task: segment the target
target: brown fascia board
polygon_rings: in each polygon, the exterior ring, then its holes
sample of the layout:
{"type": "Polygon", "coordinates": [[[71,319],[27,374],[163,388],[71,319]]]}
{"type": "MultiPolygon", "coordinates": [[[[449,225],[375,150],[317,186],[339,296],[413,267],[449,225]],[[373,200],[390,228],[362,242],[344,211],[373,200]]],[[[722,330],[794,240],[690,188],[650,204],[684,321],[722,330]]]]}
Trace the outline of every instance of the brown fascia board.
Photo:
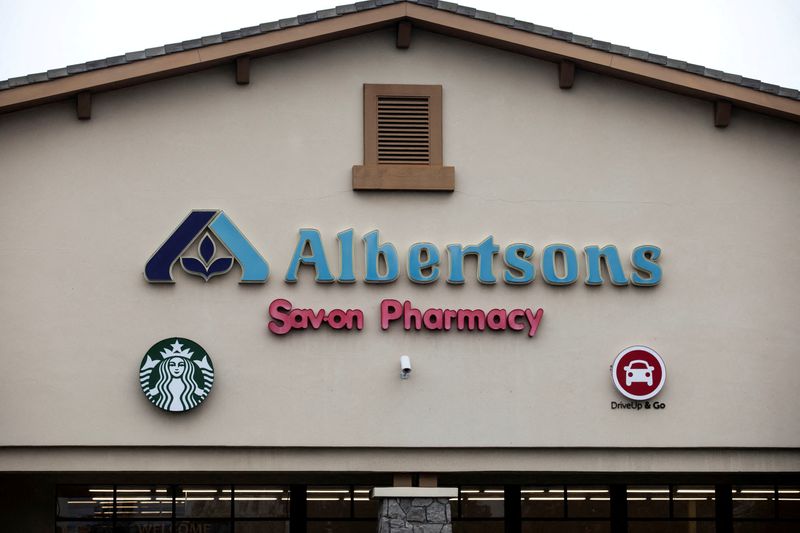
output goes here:
{"type": "Polygon", "coordinates": [[[431,31],[554,62],[565,60],[574,62],[579,68],[711,101],[726,100],[740,107],[800,122],[800,101],[782,97],[648,62],[582,46],[548,37],[521,31],[497,24],[410,4],[407,8],[409,17],[417,26],[431,31]]]}
{"type": "Polygon", "coordinates": [[[388,26],[402,20],[408,20],[418,27],[442,34],[553,62],[572,61],[581,69],[608,75],[681,94],[713,101],[729,101],[735,106],[800,122],[800,101],[737,85],[657,64],[516,29],[500,24],[411,3],[401,2],[267,33],[115,66],[0,91],[0,113],[72,97],[80,91],[99,92],[204,69],[234,60],[244,54],[254,58],[359,34],[388,26]]]}
{"type": "Polygon", "coordinates": [[[71,97],[82,91],[98,92],[120,88],[191,72],[203,70],[235,59],[243,55],[255,57],[277,53],[359,34],[381,28],[403,19],[406,14],[405,5],[401,3],[333,18],[227,42],[141,60],[135,62],[73,75],[53,80],[0,91],[0,113],[16,110],[71,97]]]}

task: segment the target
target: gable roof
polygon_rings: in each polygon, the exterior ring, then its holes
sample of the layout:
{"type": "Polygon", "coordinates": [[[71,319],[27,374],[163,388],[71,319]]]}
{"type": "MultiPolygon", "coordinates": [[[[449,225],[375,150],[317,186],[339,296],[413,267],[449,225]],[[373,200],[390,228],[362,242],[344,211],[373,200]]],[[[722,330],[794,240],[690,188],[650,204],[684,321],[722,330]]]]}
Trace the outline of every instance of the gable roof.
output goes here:
{"type": "Polygon", "coordinates": [[[11,111],[71,97],[82,92],[94,93],[208,68],[243,57],[259,57],[387,27],[401,21],[408,21],[420,28],[555,62],[569,61],[584,69],[715,102],[730,102],[736,106],[800,122],[800,91],[787,88],[622,46],[447,2],[432,0],[369,0],[237,30],[29,75],[0,81],[0,113],[11,111]]]}

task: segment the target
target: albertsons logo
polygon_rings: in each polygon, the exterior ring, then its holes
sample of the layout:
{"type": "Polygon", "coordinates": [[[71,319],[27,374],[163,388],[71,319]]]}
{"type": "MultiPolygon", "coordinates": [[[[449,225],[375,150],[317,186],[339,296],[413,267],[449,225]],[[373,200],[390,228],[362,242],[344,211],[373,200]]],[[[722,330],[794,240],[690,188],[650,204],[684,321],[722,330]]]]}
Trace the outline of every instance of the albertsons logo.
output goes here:
{"type": "Polygon", "coordinates": [[[166,411],[179,412],[187,411],[199,405],[209,394],[214,380],[214,371],[212,362],[206,351],[198,344],[188,339],[177,337],[171,337],[155,344],[147,352],[140,366],[140,383],[143,391],[149,400],[158,407],[166,411]]]}
{"type": "Polygon", "coordinates": [[[238,262],[242,270],[241,283],[265,283],[269,274],[268,264],[222,210],[195,210],[190,213],[147,262],[144,275],[147,281],[153,283],[174,283],[172,268],[175,262],[179,261],[183,270],[189,274],[203,278],[206,282],[213,277],[229,272],[233,266],[234,262],[238,262]],[[221,244],[222,251],[217,247],[215,240],[221,244]],[[196,249],[191,248],[196,243],[196,249]]]}

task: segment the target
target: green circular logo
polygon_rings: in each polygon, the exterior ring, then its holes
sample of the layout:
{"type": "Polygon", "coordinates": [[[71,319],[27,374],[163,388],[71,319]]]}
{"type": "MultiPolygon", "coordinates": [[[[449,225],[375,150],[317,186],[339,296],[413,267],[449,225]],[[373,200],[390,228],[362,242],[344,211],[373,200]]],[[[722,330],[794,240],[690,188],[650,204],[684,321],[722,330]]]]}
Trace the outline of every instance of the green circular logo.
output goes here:
{"type": "Polygon", "coordinates": [[[199,344],[186,338],[170,337],[155,344],[147,351],[140,365],[140,384],[145,395],[154,405],[166,411],[177,412],[187,411],[199,405],[208,395],[213,384],[214,372],[212,361],[207,353],[199,344]]]}

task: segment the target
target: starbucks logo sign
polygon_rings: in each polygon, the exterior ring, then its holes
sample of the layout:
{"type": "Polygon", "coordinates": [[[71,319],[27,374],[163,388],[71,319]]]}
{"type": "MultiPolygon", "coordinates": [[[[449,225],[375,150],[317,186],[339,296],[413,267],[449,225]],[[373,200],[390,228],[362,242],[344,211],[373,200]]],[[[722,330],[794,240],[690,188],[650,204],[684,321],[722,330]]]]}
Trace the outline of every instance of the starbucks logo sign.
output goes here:
{"type": "Polygon", "coordinates": [[[154,344],[147,352],[140,365],[140,384],[145,395],[154,404],[165,411],[178,412],[187,411],[197,406],[208,396],[214,381],[214,369],[209,355],[199,344],[186,338],[172,337],[154,344]]]}

